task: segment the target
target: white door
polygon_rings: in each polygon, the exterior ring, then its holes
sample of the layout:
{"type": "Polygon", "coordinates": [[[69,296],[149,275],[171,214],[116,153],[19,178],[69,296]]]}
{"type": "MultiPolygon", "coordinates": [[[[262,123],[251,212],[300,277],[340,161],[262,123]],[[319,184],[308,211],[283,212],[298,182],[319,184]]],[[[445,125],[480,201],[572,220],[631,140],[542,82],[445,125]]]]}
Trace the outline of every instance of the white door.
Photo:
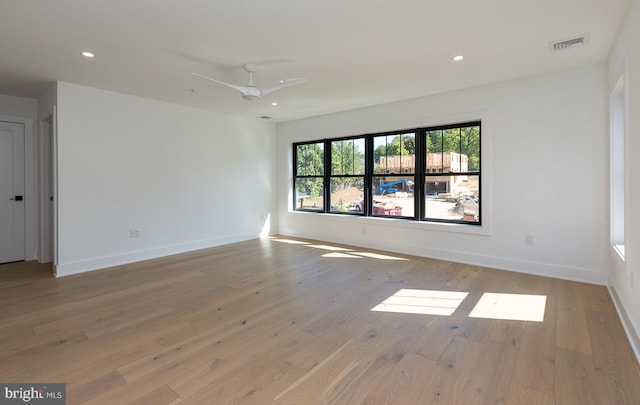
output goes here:
{"type": "Polygon", "coordinates": [[[25,214],[24,191],[24,124],[0,121],[0,263],[25,260],[25,214]]]}

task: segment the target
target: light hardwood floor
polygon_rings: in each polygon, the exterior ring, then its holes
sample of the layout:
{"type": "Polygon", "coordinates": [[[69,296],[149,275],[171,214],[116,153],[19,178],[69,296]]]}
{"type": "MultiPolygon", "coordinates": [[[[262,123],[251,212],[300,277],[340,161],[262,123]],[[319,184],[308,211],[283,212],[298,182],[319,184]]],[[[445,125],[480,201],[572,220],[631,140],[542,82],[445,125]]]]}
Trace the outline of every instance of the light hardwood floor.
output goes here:
{"type": "MultiPolygon", "coordinates": [[[[255,240],[58,279],[51,278],[51,268],[31,262],[0,265],[0,382],[66,382],[69,404],[364,404],[640,404],[640,372],[608,293],[604,287],[452,263],[315,242],[275,237],[269,240],[255,240]],[[451,315],[408,314],[370,310],[402,289],[469,293],[451,315]],[[469,317],[484,293],[545,296],[546,303],[543,322],[469,317]]],[[[453,306],[453,299],[414,301],[427,312],[453,306]]]]}

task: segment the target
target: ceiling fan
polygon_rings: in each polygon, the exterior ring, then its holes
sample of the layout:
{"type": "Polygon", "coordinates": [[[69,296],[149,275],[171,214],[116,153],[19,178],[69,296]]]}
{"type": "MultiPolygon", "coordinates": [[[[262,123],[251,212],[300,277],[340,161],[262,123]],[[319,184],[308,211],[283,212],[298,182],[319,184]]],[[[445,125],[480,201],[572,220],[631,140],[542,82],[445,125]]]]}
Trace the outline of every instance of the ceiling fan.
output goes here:
{"type": "Polygon", "coordinates": [[[250,101],[254,101],[265,95],[277,90],[294,85],[300,84],[305,82],[308,80],[303,78],[286,79],[270,85],[261,87],[255,87],[253,80],[253,74],[255,70],[255,65],[251,64],[245,64],[243,67],[249,75],[248,81],[246,86],[240,86],[228,83],[202,75],[195,73],[191,74],[214,82],[234,89],[238,91],[242,94],[243,99],[250,101]]]}

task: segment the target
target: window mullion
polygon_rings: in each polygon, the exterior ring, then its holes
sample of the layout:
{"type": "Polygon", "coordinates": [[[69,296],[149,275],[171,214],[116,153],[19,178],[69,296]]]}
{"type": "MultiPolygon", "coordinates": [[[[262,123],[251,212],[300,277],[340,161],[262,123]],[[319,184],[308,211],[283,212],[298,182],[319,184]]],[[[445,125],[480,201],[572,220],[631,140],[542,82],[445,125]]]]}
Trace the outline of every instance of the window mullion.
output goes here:
{"type": "Polygon", "coordinates": [[[422,129],[417,129],[415,133],[415,177],[414,192],[416,220],[422,220],[425,216],[424,210],[425,202],[425,177],[426,155],[426,130],[422,129]]]}
{"type": "Polygon", "coordinates": [[[331,161],[332,153],[331,140],[325,139],[324,142],[324,156],[323,191],[323,201],[324,203],[323,212],[327,213],[331,211],[330,202],[330,181],[332,170],[332,159],[331,161]]]}
{"type": "Polygon", "coordinates": [[[374,153],[373,136],[368,134],[365,138],[365,169],[364,202],[364,207],[363,211],[366,216],[370,216],[372,213],[373,191],[372,188],[373,182],[374,160],[374,153]]]}

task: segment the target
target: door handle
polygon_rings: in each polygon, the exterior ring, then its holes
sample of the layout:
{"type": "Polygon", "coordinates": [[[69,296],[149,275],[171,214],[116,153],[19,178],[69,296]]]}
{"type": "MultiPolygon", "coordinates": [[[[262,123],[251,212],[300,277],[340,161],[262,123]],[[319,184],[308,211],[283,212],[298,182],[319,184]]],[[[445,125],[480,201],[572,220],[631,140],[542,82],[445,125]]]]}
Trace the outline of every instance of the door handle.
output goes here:
{"type": "Polygon", "coordinates": [[[23,196],[16,196],[12,198],[10,198],[10,200],[17,201],[23,201],[23,196]]]}

